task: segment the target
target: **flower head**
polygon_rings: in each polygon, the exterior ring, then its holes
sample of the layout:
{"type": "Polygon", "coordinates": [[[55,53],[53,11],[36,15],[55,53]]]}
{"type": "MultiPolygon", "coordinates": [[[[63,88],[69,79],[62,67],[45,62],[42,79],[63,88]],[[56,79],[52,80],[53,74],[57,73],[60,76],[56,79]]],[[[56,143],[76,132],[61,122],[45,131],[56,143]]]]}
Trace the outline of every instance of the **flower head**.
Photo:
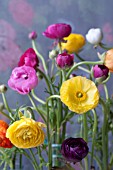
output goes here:
{"type": "Polygon", "coordinates": [[[70,67],[74,64],[74,56],[72,53],[71,55],[66,53],[66,52],[59,54],[56,58],[56,60],[57,66],[61,68],[61,69],[65,68],[70,67]]]}
{"type": "Polygon", "coordinates": [[[79,162],[84,158],[87,156],[89,149],[86,142],[81,138],[75,138],[69,137],[71,138],[66,138],[68,139],[64,140],[61,146],[61,152],[64,157],[66,160],[74,163],[79,162]]]}
{"type": "Polygon", "coordinates": [[[69,53],[74,53],[74,52],[78,53],[85,44],[85,38],[80,34],[76,34],[72,33],[67,37],[63,39],[67,42],[63,42],[61,43],[62,47],[62,50],[65,50],[69,53]]]}
{"type": "Polygon", "coordinates": [[[28,48],[30,49],[26,50],[24,54],[22,55],[18,64],[19,67],[25,65],[25,66],[29,66],[35,68],[37,68],[35,67],[39,65],[39,61],[37,56],[35,52],[32,48],[28,48]]]}
{"type": "Polygon", "coordinates": [[[110,72],[113,72],[113,49],[111,49],[107,51],[104,57],[104,62],[105,66],[109,69],[110,72]]]}
{"type": "Polygon", "coordinates": [[[29,33],[28,37],[30,38],[28,39],[32,39],[32,40],[37,38],[37,33],[35,31],[31,31],[33,32],[29,33]]]}
{"type": "Polygon", "coordinates": [[[109,69],[104,65],[96,65],[94,66],[93,67],[93,75],[95,79],[96,77],[96,81],[101,83],[102,82],[108,77],[109,69]]]}
{"type": "Polygon", "coordinates": [[[27,66],[24,65],[24,66],[14,68],[11,75],[9,81],[8,79],[8,83],[9,87],[21,94],[28,94],[31,90],[37,86],[38,80],[35,69],[31,67],[27,66]]]}
{"type": "Polygon", "coordinates": [[[49,38],[54,39],[63,39],[65,37],[69,36],[70,32],[71,34],[71,30],[72,30],[70,25],[63,23],[56,23],[58,24],[53,24],[49,26],[48,27],[44,33],[43,31],[43,35],[49,38]]]}
{"type": "Polygon", "coordinates": [[[44,125],[43,123],[34,121],[33,119],[27,118],[23,116],[20,120],[16,121],[12,124],[11,124],[7,130],[6,137],[10,139],[10,140],[16,147],[21,148],[32,148],[40,145],[44,142],[45,136],[44,131],[43,133],[42,127],[45,127],[45,123],[44,125]]]}
{"type": "Polygon", "coordinates": [[[2,120],[0,120],[0,147],[7,148],[12,148],[13,145],[12,144],[8,138],[6,138],[6,133],[8,126],[8,124],[2,120]]]}
{"type": "Polygon", "coordinates": [[[93,29],[90,29],[86,35],[86,38],[88,42],[94,45],[98,45],[101,41],[103,37],[103,34],[100,28],[95,28],[97,29],[91,28],[93,29]]]}
{"type": "Polygon", "coordinates": [[[60,90],[60,94],[61,100],[65,105],[69,107],[70,110],[75,112],[78,113],[84,113],[94,108],[98,105],[99,99],[99,93],[97,88],[93,81],[90,80],[80,76],[76,76],[64,82],[63,83],[60,90]]]}

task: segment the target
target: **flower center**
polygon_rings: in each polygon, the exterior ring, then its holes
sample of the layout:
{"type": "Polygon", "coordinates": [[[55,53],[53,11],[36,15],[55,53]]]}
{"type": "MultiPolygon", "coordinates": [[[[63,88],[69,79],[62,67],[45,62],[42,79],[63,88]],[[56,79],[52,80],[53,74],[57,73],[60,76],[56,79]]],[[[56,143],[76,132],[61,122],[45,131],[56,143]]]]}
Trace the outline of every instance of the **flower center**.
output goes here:
{"type": "Polygon", "coordinates": [[[86,98],[87,97],[85,92],[81,91],[77,91],[75,96],[77,100],[82,101],[84,101],[86,98]]]}

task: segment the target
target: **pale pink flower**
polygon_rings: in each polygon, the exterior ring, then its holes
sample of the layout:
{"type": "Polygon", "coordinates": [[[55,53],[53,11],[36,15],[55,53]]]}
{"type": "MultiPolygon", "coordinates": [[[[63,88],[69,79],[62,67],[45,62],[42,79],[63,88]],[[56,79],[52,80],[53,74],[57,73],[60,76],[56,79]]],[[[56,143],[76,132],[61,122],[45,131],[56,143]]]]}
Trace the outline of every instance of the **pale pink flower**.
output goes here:
{"type": "Polygon", "coordinates": [[[24,95],[27,94],[33,89],[37,86],[38,82],[38,77],[37,77],[35,69],[31,67],[27,66],[24,65],[24,66],[14,68],[11,75],[9,81],[8,79],[8,84],[10,88],[18,92],[19,93],[24,95]]]}

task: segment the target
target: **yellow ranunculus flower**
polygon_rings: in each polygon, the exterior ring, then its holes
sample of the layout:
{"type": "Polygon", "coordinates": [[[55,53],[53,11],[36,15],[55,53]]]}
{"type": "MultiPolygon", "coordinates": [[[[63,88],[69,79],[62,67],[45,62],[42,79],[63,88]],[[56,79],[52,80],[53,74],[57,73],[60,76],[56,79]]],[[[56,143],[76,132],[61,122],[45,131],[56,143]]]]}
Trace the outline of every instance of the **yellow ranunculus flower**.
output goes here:
{"type": "Polygon", "coordinates": [[[84,77],[78,76],[76,77],[74,77],[64,82],[63,83],[60,90],[60,94],[61,100],[65,105],[69,107],[70,110],[80,114],[83,113],[84,113],[94,108],[98,105],[99,99],[99,93],[97,88],[93,81],[90,80],[84,77]]]}
{"type": "Polygon", "coordinates": [[[41,123],[42,122],[37,122],[30,118],[27,118],[23,116],[20,120],[16,121],[12,124],[11,124],[7,130],[6,135],[6,137],[10,139],[10,140],[13,144],[14,145],[19,148],[32,148],[40,145],[44,142],[45,136],[44,131],[43,133],[42,127],[46,127],[45,124],[41,123]]]}
{"type": "Polygon", "coordinates": [[[62,49],[62,50],[66,50],[69,54],[70,52],[70,54],[76,52],[77,54],[80,50],[85,44],[85,40],[84,36],[80,34],[75,34],[73,33],[71,34],[67,37],[66,37],[63,39],[67,41],[68,42],[63,42],[61,43],[62,49]]]}

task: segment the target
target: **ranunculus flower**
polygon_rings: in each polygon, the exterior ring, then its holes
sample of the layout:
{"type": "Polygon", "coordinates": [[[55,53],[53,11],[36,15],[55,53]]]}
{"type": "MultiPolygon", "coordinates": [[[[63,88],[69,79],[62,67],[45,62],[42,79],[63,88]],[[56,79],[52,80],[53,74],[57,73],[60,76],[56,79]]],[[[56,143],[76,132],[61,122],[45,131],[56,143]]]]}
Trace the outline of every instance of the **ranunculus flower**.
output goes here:
{"type": "Polygon", "coordinates": [[[49,26],[48,27],[44,33],[43,31],[43,35],[51,39],[63,39],[65,37],[69,36],[69,34],[70,34],[72,29],[70,25],[63,23],[56,23],[58,24],[53,24],[49,26]]]}
{"type": "Polygon", "coordinates": [[[92,68],[94,78],[96,78],[96,81],[100,83],[101,83],[108,77],[109,69],[104,65],[97,65],[93,66],[93,70],[92,68]]]}
{"type": "Polygon", "coordinates": [[[6,137],[6,132],[9,125],[5,122],[2,120],[0,120],[0,147],[7,148],[12,148],[13,146],[9,139],[7,138],[6,137]]]}
{"type": "Polygon", "coordinates": [[[94,45],[98,45],[101,41],[103,37],[103,34],[100,28],[93,28],[91,29],[90,29],[86,35],[86,38],[89,43],[94,45]]]}
{"type": "Polygon", "coordinates": [[[104,57],[104,62],[105,66],[109,69],[110,72],[113,72],[113,49],[111,49],[107,51],[104,57]]]}
{"type": "Polygon", "coordinates": [[[45,137],[44,130],[43,132],[42,127],[46,127],[45,124],[41,123],[42,122],[37,122],[30,118],[27,118],[23,116],[20,120],[16,121],[12,124],[11,124],[7,130],[6,137],[10,139],[10,140],[13,144],[14,145],[19,148],[31,148],[36,147],[40,145],[44,142],[45,137]]]}
{"type": "Polygon", "coordinates": [[[84,113],[94,108],[98,105],[99,101],[99,93],[97,88],[94,82],[90,80],[85,77],[80,76],[76,76],[66,81],[64,81],[61,87],[60,92],[60,97],[62,102],[67,106],[68,106],[71,111],[78,113],[84,113]]]}
{"type": "Polygon", "coordinates": [[[63,39],[67,42],[63,42],[61,43],[62,49],[63,50],[65,50],[69,53],[75,53],[73,52],[78,53],[85,44],[85,39],[83,35],[79,34],[76,34],[72,33],[67,37],[63,39]]]}
{"type": "Polygon", "coordinates": [[[29,33],[28,37],[30,38],[28,39],[36,39],[37,37],[37,33],[35,31],[31,31],[33,32],[29,33]]]}
{"type": "Polygon", "coordinates": [[[20,66],[22,67],[17,67],[13,69],[12,73],[9,80],[8,79],[8,84],[10,88],[11,88],[19,93],[24,95],[29,93],[32,89],[36,87],[38,82],[38,77],[37,77],[35,69],[29,66],[20,66]]]}
{"type": "Polygon", "coordinates": [[[66,53],[66,52],[59,54],[56,58],[56,60],[57,66],[61,68],[61,69],[71,67],[74,63],[74,56],[72,53],[71,55],[66,53]]]}
{"type": "Polygon", "coordinates": [[[20,57],[20,62],[19,60],[18,65],[19,67],[25,65],[25,66],[29,66],[35,68],[39,65],[39,61],[37,56],[35,52],[32,48],[28,48],[30,49],[26,50],[24,54],[20,57]]]}
{"type": "Polygon", "coordinates": [[[86,142],[82,139],[84,138],[75,138],[69,137],[71,138],[66,138],[68,139],[64,140],[61,146],[61,152],[63,156],[67,161],[72,162],[74,163],[79,162],[84,158],[86,157],[89,151],[89,149],[86,142]]]}

